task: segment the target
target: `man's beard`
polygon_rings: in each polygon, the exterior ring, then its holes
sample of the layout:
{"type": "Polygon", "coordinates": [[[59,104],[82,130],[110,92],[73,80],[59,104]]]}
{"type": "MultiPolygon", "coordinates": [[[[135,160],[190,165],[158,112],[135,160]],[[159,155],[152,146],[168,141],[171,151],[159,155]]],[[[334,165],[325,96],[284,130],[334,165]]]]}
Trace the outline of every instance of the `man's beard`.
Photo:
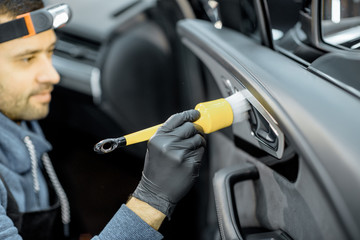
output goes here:
{"type": "MultiPolygon", "coordinates": [[[[49,112],[49,103],[31,103],[31,97],[36,95],[44,91],[48,91],[52,90],[53,86],[49,84],[45,85],[41,85],[38,89],[33,90],[25,96],[24,95],[20,96],[7,98],[5,99],[1,99],[0,107],[0,111],[9,118],[14,121],[31,120],[38,120],[43,118],[47,116],[49,112]]],[[[0,94],[2,94],[1,91],[0,89],[0,94]]]]}

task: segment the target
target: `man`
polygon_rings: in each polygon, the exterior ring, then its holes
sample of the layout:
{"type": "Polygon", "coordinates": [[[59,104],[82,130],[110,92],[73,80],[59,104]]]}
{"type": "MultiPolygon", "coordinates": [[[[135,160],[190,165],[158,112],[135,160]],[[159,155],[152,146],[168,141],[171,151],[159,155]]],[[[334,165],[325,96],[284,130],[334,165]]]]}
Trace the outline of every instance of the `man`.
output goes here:
{"type": "MultiPolygon", "coordinates": [[[[51,145],[46,141],[36,120],[46,117],[49,111],[49,106],[53,86],[59,82],[60,78],[53,66],[51,61],[56,39],[55,32],[51,29],[27,38],[18,38],[0,43],[0,239],[53,239],[54,214],[58,209],[60,200],[62,220],[65,225],[69,223],[67,198],[58,181],[46,153],[51,150],[51,145]]],[[[170,218],[176,204],[189,190],[197,177],[205,143],[204,139],[191,123],[199,118],[199,112],[192,110],[171,116],[149,141],[142,178],[129,201],[119,209],[101,233],[92,239],[161,239],[162,235],[157,231],[166,216],[170,218]]],[[[0,0],[0,24],[7,23],[22,14],[42,8],[43,4],[41,0],[0,0]]]]}

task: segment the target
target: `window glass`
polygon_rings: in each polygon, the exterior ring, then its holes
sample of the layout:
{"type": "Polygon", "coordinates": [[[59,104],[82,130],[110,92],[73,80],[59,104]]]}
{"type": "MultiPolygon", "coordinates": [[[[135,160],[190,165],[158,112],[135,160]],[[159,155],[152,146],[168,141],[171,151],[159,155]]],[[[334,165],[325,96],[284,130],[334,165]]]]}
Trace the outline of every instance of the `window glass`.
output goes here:
{"type": "Polygon", "coordinates": [[[311,0],[267,0],[271,24],[271,28],[274,46],[276,50],[284,54],[305,65],[308,65],[324,53],[312,45],[312,41],[309,37],[312,28],[311,23],[311,0]]]}
{"type": "Polygon", "coordinates": [[[302,0],[267,0],[267,2],[270,18],[273,37],[274,41],[278,41],[291,29],[295,26],[299,19],[299,12],[302,6],[302,0]]]}
{"type": "Polygon", "coordinates": [[[321,24],[322,28],[322,36],[325,42],[337,46],[341,46],[352,49],[360,49],[360,0],[324,0],[322,7],[322,20],[321,24]]]}
{"type": "Polygon", "coordinates": [[[223,26],[239,31],[244,34],[254,39],[260,43],[261,41],[257,12],[255,8],[254,0],[220,0],[219,5],[220,15],[223,26]]]}

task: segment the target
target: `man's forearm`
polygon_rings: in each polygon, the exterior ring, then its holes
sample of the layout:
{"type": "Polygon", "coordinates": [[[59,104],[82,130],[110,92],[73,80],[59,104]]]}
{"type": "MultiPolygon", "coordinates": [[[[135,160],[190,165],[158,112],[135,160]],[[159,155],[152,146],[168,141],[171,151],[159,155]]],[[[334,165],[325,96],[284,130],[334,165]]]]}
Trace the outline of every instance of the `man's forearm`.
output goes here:
{"type": "Polygon", "coordinates": [[[144,221],[156,230],[158,230],[166,216],[166,215],[151,206],[145,202],[138,199],[132,196],[126,204],[126,206],[136,214],[144,221]]]}

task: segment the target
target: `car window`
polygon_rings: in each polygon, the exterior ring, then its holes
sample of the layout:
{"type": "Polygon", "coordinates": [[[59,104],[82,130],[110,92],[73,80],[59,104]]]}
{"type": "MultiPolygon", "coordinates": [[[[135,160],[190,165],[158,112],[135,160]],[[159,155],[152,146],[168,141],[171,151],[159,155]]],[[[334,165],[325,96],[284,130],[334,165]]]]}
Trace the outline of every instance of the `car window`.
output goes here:
{"type": "Polygon", "coordinates": [[[267,2],[271,23],[272,33],[274,41],[280,40],[291,28],[295,26],[299,19],[299,12],[302,6],[302,0],[290,0],[286,1],[272,0],[268,0],[267,2]],[[286,11],[282,10],[286,9],[286,11]]]}
{"type": "Polygon", "coordinates": [[[322,12],[323,12],[321,20],[322,32],[322,36],[324,41],[329,44],[336,46],[344,47],[349,49],[358,50],[360,49],[360,7],[360,1],[356,0],[345,1],[335,0],[331,1],[327,0],[324,0],[322,7],[322,12]]]}
{"type": "Polygon", "coordinates": [[[219,1],[212,1],[202,0],[201,3],[209,21],[213,22],[216,28],[226,27],[240,32],[252,38],[256,41],[260,43],[262,42],[260,31],[260,26],[258,20],[258,13],[256,9],[255,3],[253,0],[231,1],[227,0],[219,1]]]}

